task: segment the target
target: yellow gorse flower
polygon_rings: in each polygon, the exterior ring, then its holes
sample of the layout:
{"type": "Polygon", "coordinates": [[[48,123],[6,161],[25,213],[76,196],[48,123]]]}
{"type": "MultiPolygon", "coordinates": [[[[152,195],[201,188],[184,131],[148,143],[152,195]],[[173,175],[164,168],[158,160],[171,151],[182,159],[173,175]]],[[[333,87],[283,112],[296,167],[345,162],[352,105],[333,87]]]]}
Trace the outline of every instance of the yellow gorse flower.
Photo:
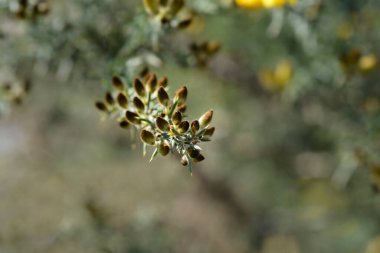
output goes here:
{"type": "Polygon", "coordinates": [[[243,8],[259,9],[260,8],[275,8],[282,7],[286,5],[293,5],[297,4],[298,0],[235,0],[236,5],[243,8]]]}
{"type": "Polygon", "coordinates": [[[368,54],[363,56],[359,59],[358,66],[361,71],[366,72],[373,70],[376,67],[377,63],[377,59],[376,55],[372,54],[368,54]]]}
{"type": "Polygon", "coordinates": [[[293,74],[293,70],[292,63],[288,60],[284,60],[280,62],[279,62],[274,69],[269,69],[261,70],[259,73],[259,78],[263,87],[268,90],[271,91],[281,91],[285,89],[288,85],[291,79],[293,74]]]}

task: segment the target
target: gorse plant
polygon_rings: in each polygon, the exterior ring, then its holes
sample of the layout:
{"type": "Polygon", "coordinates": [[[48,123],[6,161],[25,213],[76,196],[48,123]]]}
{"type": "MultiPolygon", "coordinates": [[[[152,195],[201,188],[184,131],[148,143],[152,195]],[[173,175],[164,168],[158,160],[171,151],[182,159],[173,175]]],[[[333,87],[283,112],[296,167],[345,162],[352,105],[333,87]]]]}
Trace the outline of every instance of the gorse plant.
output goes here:
{"type": "Polygon", "coordinates": [[[209,110],[197,120],[189,121],[185,120],[187,107],[186,102],[188,91],[186,86],[177,89],[173,98],[171,99],[167,91],[168,80],[165,76],[158,80],[155,74],[151,73],[146,75],[142,82],[138,77],[134,80],[133,84],[126,84],[122,78],[118,76],[112,77],[112,90],[105,93],[104,99],[96,102],[96,108],[109,116],[116,118],[122,128],[130,128],[131,124],[136,129],[140,131],[140,137],[144,145],[144,156],[147,145],[155,147],[151,160],[158,154],[165,156],[170,152],[176,151],[181,157],[181,164],[188,167],[191,173],[193,162],[200,162],[206,158],[201,154],[200,142],[209,142],[216,128],[210,126],[213,115],[213,111],[209,110]]]}

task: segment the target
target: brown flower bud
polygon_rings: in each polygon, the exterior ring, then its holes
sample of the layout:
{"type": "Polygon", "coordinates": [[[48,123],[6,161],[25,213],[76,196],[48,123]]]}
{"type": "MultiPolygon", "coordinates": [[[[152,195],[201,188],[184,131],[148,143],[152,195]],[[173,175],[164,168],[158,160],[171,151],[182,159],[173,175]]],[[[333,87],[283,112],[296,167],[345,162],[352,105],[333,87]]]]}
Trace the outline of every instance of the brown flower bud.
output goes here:
{"type": "Polygon", "coordinates": [[[213,115],[213,110],[210,110],[208,111],[202,115],[199,119],[200,127],[203,128],[208,126],[212,119],[213,115]]]}
{"type": "Polygon", "coordinates": [[[191,130],[194,134],[195,133],[200,129],[200,125],[198,120],[194,120],[191,124],[191,130]]]}
{"type": "Polygon", "coordinates": [[[127,119],[129,123],[134,124],[140,124],[140,122],[139,115],[137,113],[129,111],[126,111],[126,119],[127,119]]]}
{"type": "Polygon", "coordinates": [[[165,132],[169,131],[170,127],[170,125],[168,121],[160,117],[157,117],[156,121],[156,125],[161,131],[165,132]]]}
{"type": "Polygon", "coordinates": [[[96,108],[101,111],[106,112],[108,112],[108,109],[106,105],[104,105],[106,104],[100,101],[97,101],[95,104],[96,108]]]}
{"type": "Polygon", "coordinates": [[[195,158],[193,159],[195,163],[196,162],[200,162],[204,160],[206,158],[201,154],[200,154],[195,158]]]}
{"type": "Polygon", "coordinates": [[[146,95],[145,87],[144,86],[140,80],[141,79],[136,78],[134,81],[134,89],[137,94],[141,97],[145,97],[146,95]]]}
{"type": "Polygon", "coordinates": [[[175,125],[179,125],[182,121],[182,116],[181,112],[178,111],[176,112],[172,115],[172,120],[175,125]]]}
{"type": "Polygon", "coordinates": [[[157,14],[158,12],[158,8],[157,1],[155,0],[143,0],[146,11],[150,14],[157,14]]]}
{"type": "Polygon", "coordinates": [[[128,99],[127,98],[125,94],[123,93],[119,93],[116,99],[119,106],[125,109],[127,108],[128,99]]]}
{"type": "Polygon", "coordinates": [[[154,93],[156,91],[157,87],[157,78],[155,74],[154,73],[150,73],[152,74],[149,74],[147,79],[146,84],[145,82],[147,88],[150,93],[154,93]]]}
{"type": "Polygon", "coordinates": [[[143,129],[142,131],[141,129],[140,137],[143,142],[149,145],[155,145],[155,137],[153,133],[147,130],[143,129]]]}
{"type": "Polygon", "coordinates": [[[189,130],[190,126],[189,122],[188,121],[184,121],[180,123],[178,127],[178,131],[180,134],[184,134],[185,133],[189,130]]]}
{"type": "Polygon", "coordinates": [[[113,76],[112,79],[112,83],[113,87],[121,91],[125,90],[124,89],[124,83],[122,79],[118,76],[113,76]]]}
{"type": "Polygon", "coordinates": [[[164,142],[162,142],[159,147],[159,152],[162,156],[166,156],[170,151],[170,147],[169,144],[168,144],[164,142]]]}
{"type": "Polygon", "coordinates": [[[175,95],[175,101],[178,101],[178,104],[183,103],[186,101],[188,93],[186,86],[182,86],[182,87],[176,90],[175,95]]]}
{"type": "Polygon", "coordinates": [[[182,156],[181,160],[181,164],[184,166],[187,166],[189,162],[186,156],[184,156],[186,155],[182,156]]]}
{"type": "Polygon", "coordinates": [[[161,86],[163,87],[167,87],[168,83],[168,79],[167,77],[163,77],[159,79],[158,82],[158,86],[161,87],[161,86]]]}
{"type": "Polygon", "coordinates": [[[129,128],[127,127],[131,124],[126,120],[125,119],[119,122],[119,126],[122,128],[129,128]]]}
{"type": "Polygon", "coordinates": [[[200,155],[200,151],[196,149],[190,149],[189,148],[188,153],[191,158],[196,158],[200,155]]]}
{"type": "Polygon", "coordinates": [[[164,87],[160,87],[157,94],[157,98],[160,104],[161,104],[166,107],[168,104],[169,100],[169,96],[167,92],[165,91],[164,87]]]}
{"type": "Polygon", "coordinates": [[[203,135],[205,137],[210,137],[214,134],[215,128],[216,127],[213,127],[206,129],[203,135]]]}
{"type": "Polygon", "coordinates": [[[113,106],[115,102],[113,97],[111,93],[110,92],[106,92],[105,96],[105,100],[107,103],[108,104],[112,106],[112,104],[113,106]]]}
{"type": "Polygon", "coordinates": [[[145,106],[141,99],[137,97],[134,97],[133,100],[134,107],[138,110],[139,113],[144,112],[145,108],[145,106]]]}

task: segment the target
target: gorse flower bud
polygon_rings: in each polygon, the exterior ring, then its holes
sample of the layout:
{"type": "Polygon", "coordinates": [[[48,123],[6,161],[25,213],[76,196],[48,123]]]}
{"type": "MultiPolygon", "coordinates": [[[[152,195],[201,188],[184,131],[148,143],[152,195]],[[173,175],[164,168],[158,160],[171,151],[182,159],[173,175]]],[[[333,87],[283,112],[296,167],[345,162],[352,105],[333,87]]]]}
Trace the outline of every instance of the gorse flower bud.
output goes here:
{"type": "Polygon", "coordinates": [[[141,129],[140,137],[143,142],[149,145],[154,145],[155,143],[155,137],[153,133],[147,130],[143,129],[142,131],[141,129]]]}
{"type": "Polygon", "coordinates": [[[142,98],[146,96],[146,93],[145,88],[141,81],[139,80],[141,79],[136,78],[134,81],[134,89],[137,94],[142,98]]]}
{"type": "Polygon", "coordinates": [[[149,74],[147,79],[146,84],[148,91],[151,93],[155,92],[157,87],[157,79],[156,75],[152,73],[153,74],[149,74]]]}
{"type": "Polygon", "coordinates": [[[115,102],[113,97],[111,93],[110,92],[106,92],[105,96],[105,100],[107,103],[108,104],[112,106],[112,104],[113,106],[115,102]]]}
{"type": "Polygon", "coordinates": [[[133,98],[133,103],[135,107],[138,111],[138,112],[142,113],[140,112],[144,112],[145,108],[145,106],[143,102],[142,102],[140,98],[136,97],[133,98]]]}
{"type": "Polygon", "coordinates": [[[170,147],[167,143],[163,142],[162,142],[159,147],[159,152],[162,156],[166,156],[170,151],[170,147]]]}
{"type": "Polygon", "coordinates": [[[126,118],[128,121],[129,122],[132,124],[136,124],[136,125],[140,124],[140,122],[139,115],[136,113],[130,111],[126,111],[126,118]]]}
{"type": "MultiPolygon", "coordinates": [[[[154,146],[155,150],[152,156],[151,160],[158,154],[165,156],[171,151],[176,151],[182,156],[181,163],[187,166],[191,172],[193,163],[204,160],[204,156],[200,154],[199,142],[209,141],[216,128],[207,126],[211,123],[213,113],[211,110],[201,116],[199,120],[188,121],[184,119],[184,112],[186,108],[187,90],[185,86],[180,88],[176,91],[174,99],[170,99],[167,91],[165,87],[168,82],[167,78],[162,78],[157,81],[157,77],[153,74],[148,74],[144,80],[144,84],[140,79],[135,79],[132,86],[123,85],[123,90],[120,90],[120,85],[113,85],[114,91],[105,93],[104,100],[96,102],[96,107],[101,111],[118,119],[119,126],[124,129],[130,129],[137,128],[140,132],[140,139],[147,145],[154,146]],[[116,100],[112,95],[116,91],[117,93],[116,100]],[[129,100],[126,94],[133,98],[129,100]]],[[[111,83],[115,83],[114,77],[111,83]]]]}
{"type": "Polygon", "coordinates": [[[214,135],[215,127],[212,127],[204,130],[206,131],[204,132],[203,136],[208,137],[212,137],[213,133],[214,135]]]}
{"type": "Polygon", "coordinates": [[[176,90],[175,99],[179,104],[182,103],[186,102],[187,97],[188,93],[186,86],[182,86],[182,87],[176,90]]]}
{"type": "Polygon", "coordinates": [[[200,125],[198,120],[194,120],[191,124],[191,130],[194,134],[195,133],[200,129],[200,125]]]}
{"type": "Polygon", "coordinates": [[[193,160],[196,162],[200,162],[204,160],[206,158],[201,154],[200,154],[193,160]]]}
{"type": "Polygon", "coordinates": [[[112,79],[112,83],[113,87],[117,89],[118,90],[122,90],[120,91],[124,90],[124,83],[120,77],[118,76],[113,76],[112,79]]]}
{"type": "Polygon", "coordinates": [[[212,119],[213,115],[213,110],[210,110],[208,111],[199,118],[200,127],[202,128],[207,127],[210,123],[212,119]]]}
{"type": "Polygon", "coordinates": [[[127,120],[123,120],[119,122],[119,126],[122,128],[128,128],[129,124],[130,125],[128,121],[127,120]]]}
{"type": "Polygon", "coordinates": [[[181,160],[181,164],[184,166],[187,166],[189,163],[189,161],[187,157],[186,156],[182,156],[181,160]]]}
{"type": "Polygon", "coordinates": [[[161,131],[166,132],[170,130],[170,126],[169,122],[164,119],[161,117],[157,117],[156,121],[156,125],[161,131]]]}
{"type": "Polygon", "coordinates": [[[188,121],[184,121],[180,123],[178,127],[178,132],[182,134],[186,133],[189,129],[190,125],[188,121]]]}
{"type": "Polygon", "coordinates": [[[196,149],[190,149],[189,148],[188,153],[191,158],[195,158],[199,156],[200,155],[200,151],[196,149]]]}
{"type": "Polygon", "coordinates": [[[164,87],[160,87],[158,91],[157,97],[160,104],[166,107],[168,104],[169,100],[169,96],[167,92],[165,91],[164,87]]]}
{"type": "Polygon", "coordinates": [[[127,98],[125,94],[123,93],[119,93],[116,100],[117,100],[118,105],[123,108],[127,108],[128,99],[127,98]]]}
{"type": "Polygon", "coordinates": [[[178,111],[174,113],[172,117],[172,120],[175,125],[179,125],[180,124],[182,120],[182,116],[181,112],[178,111]]]}
{"type": "Polygon", "coordinates": [[[108,112],[107,105],[106,107],[105,103],[98,101],[95,103],[96,108],[101,111],[108,112]]]}

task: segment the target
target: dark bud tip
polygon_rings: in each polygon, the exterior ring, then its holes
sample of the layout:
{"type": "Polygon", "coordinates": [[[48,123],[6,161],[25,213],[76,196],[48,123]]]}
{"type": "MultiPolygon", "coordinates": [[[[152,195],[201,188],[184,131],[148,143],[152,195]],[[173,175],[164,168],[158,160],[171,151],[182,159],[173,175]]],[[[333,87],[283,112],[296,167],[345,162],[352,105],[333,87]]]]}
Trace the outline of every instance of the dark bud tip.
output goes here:
{"type": "Polygon", "coordinates": [[[200,151],[196,149],[190,149],[189,148],[188,153],[191,158],[196,158],[200,155],[200,151]]]}
{"type": "Polygon", "coordinates": [[[211,128],[207,128],[204,133],[203,136],[206,137],[212,137],[215,131],[215,127],[209,127],[211,128]]]}
{"type": "Polygon", "coordinates": [[[189,130],[190,126],[189,122],[188,121],[184,121],[180,123],[178,127],[178,131],[180,134],[184,134],[185,133],[189,130]]]}
{"type": "Polygon", "coordinates": [[[134,124],[140,124],[139,115],[136,113],[130,111],[126,111],[126,118],[129,123],[134,124]]]}
{"type": "Polygon", "coordinates": [[[105,105],[106,104],[100,101],[97,101],[95,104],[96,108],[101,111],[106,112],[108,112],[107,106],[105,105]]]}
{"type": "Polygon", "coordinates": [[[113,87],[119,90],[123,90],[124,88],[124,83],[122,79],[121,78],[121,77],[115,75],[115,76],[112,77],[112,83],[113,87]]]}
{"type": "Polygon", "coordinates": [[[125,94],[123,93],[119,93],[117,97],[117,102],[119,106],[125,109],[127,108],[128,99],[127,98],[125,94]]]}
{"type": "Polygon", "coordinates": [[[157,78],[155,74],[154,73],[150,73],[152,74],[149,74],[147,79],[146,84],[145,82],[147,88],[150,93],[154,93],[156,91],[157,87],[157,78]]]}
{"type": "Polygon", "coordinates": [[[196,162],[200,162],[206,159],[205,158],[202,154],[200,154],[193,160],[196,162]]]}
{"type": "Polygon", "coordinates": [[[134,81],[134,89],[137,94],[141,97],[145,97],[146,95],[145,87],[144,86],[140,80],[141,79],[136,78],[134,81]]]}
{"type": "Polygon", "coordinates": [[[172,120],[175,125],[179,125],[182,121],[182,116],[181,112],[177,111],[173,114],[172,119],[172,120]]]}
{"type": "Polygon", "coordinates": [[[130,123],[126,120],[123,120],[119,122],[119,125],[120,127],[125,129],[129,127],[130,123]]]}
{"type": "Polygon", "coordinates": [[[137,97],[134,97],[133,102],[133,103],[135,107],[139,112],[143,112],[145,110],[145,106],[141,99],[137,97]]]}
{"type": "Polygon", "coordinates": [[[105,102],[106,100],[107,104],[112,105],[114,105],[115,102],[113,97],[111,93],[110,92],[106,92],[105,97],[105,102]]]}
{"type": "Polygon", "coordinates": [[[160,104],[166,107],[168,104],[169,100],[169,96],[165,89],[163,88],[165,87],[160,87],[157,94],[157,98],[160,104]]]}

